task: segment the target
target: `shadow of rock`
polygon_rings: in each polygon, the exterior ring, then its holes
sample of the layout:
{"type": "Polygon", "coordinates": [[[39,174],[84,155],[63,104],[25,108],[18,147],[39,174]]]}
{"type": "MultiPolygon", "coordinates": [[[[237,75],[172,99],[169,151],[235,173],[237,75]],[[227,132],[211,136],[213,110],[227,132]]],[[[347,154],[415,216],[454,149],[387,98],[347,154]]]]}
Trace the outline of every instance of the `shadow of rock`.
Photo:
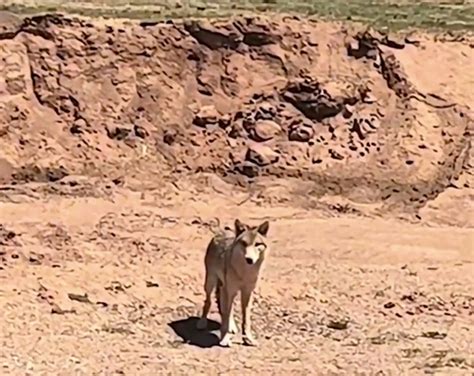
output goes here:
{"type": "Polygon", "coordinates": [[[205,330],[199,330],[196,328],[197,322],[200,319],[197,317],[188,317],[190,318],[174,321],[168,324],[179,337],[183,339],[183,342],[189,344],[203,348],[208,348],[219,344],[219,340],[218,336],[210,332],[212,331],[220,329],[220,324],[217,322],[212,320],[208,320],[208,328],[205,330]]]}

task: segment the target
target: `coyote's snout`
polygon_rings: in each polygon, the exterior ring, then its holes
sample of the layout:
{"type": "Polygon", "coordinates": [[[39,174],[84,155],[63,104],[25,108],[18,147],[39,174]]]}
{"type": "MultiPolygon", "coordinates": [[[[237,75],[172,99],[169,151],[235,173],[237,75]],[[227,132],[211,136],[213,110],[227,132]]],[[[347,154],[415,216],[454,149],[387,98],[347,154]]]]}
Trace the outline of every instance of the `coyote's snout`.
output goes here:
{"type": "Polygon", "coordinates": [[[211,304],[211,294],[216,288],[217,302],[222,321],[221,326],[221,346],[227,347],[231,345],[231,334],[235,334],[237,330],[233,315],[233,305],[236,295],[240,290],[242,309],[242,333],[244,344],[253,346],[258,345],[251,332],[251,320],[250,315],[252,294],[256,286],[264,259],[268,253],[268,245],[266,239],[269,228],[269,222],[265,221],[258,226],[251,227],[235,219],[235,236],[227,236],[223,234],[219,234],[213,237],[208,245],[205,257],[205,268],[206,274],[204,288],[206,296],[201,318],[198,322],[198,329],[205,329],[207,325],[207,318],[211,304]]]}

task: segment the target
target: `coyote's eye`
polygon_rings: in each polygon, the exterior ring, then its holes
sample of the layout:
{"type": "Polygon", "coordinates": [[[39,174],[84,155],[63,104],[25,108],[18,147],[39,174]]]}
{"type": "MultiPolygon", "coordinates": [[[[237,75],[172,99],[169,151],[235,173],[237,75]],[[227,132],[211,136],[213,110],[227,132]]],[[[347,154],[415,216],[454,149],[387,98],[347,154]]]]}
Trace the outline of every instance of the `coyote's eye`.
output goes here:
{"type": "Polygon", "coordinates": [[[255,245],[255,247],[262,251],[266,249],[266,245],[264,243],[260,242],[256,242],[255,245]]]}
{"type": "Polygon", "coordinates": [[[249,244],[245,239],[241,239],[240,242],[241,245],[245,248],[249,246],[249,244]]]}

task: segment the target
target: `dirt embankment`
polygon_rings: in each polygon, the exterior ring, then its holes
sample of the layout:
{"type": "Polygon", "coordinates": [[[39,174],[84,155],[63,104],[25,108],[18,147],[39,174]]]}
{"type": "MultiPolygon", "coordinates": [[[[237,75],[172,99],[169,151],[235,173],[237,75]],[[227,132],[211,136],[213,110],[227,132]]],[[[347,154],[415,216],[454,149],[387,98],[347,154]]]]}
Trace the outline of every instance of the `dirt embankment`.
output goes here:
{"type": "Polygon", "coordinates": [[[336,195],[360,204],[382,203],[384,209],[396,209],[416,213],[448,188],[468,190],[472,187],[471,113],[472,97],[465,91],[474,81],[471,73],[465,73],[464,88],[446,89],[453,77],[451,73],[474,58],[469,42],[456,41],[449,50],[431,38],[396,38],[358,29],[285,17],[274,18],[244,17],[225,21],[143,24],[90,21],[66,16],[46,15],[18,21],[3,21],[0,36],[0,181],[7,184],[37,181],[58,181],[68,175],[104,176],[114,179],[124,174],[144,179],[150,174],[157,177],[209,171],[239,185],[285,178],[288,189],[309,187],[304,193],[310,196],[336,195]],[[440,66],[441,62],[451,64],[454,59],[459,67],[440,66]]]}

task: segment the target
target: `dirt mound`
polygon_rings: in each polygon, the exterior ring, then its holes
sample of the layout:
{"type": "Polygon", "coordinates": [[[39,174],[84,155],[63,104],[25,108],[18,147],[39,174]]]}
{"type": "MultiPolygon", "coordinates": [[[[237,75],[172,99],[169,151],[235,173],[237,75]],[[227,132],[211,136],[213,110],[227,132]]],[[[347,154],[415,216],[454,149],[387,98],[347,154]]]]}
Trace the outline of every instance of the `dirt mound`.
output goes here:
{"type": "MultiPolygon", "coordinates": [[[[313,182],[312,195],[340,195],[361,203],[383,202],[387,208],[419,209],[446,189],[465,171],[472,173],[467,161],[471,146],[469,103],[434,92],[423,92],[405,71],[398,55],[401,50],[418,48],[411,39],[398,39],[370,31],[284,17],[277,18],[245,17],[215,22],[107,23],[55,15],[26,18],[0,34],[0,147],[3,151],[0,161],[0,180],[4,183],[35,181],[56,181],[70,174],[114,177],[118,174],[133,174],[145,180],[150,173],[155,176],[212,171],[230,182],[246,185],[260,179],[293,178],[297,181],[313,182]]],[[[470,174],[460,188],[469,188],[473,182],[470,174]]]]}

